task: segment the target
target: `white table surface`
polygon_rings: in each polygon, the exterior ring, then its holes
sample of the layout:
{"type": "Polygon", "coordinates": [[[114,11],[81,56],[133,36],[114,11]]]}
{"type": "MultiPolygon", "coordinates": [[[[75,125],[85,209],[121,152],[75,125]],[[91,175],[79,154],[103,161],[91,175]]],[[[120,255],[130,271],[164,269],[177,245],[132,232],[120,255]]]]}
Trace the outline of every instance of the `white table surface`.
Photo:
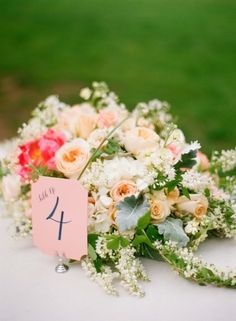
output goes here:
{"type": "MultiPolygon", "coordinates": [[[[151,279],[151,283],[145,283],[146,296],[142,299],[130,296],[121,288],[119,298],[106,295],[97,285],[89,280],[79,266],[73,266],[70,271],[65,274],[58,274],[53,271],[57,262],[55,258],[42,254],[37,248],[33,247],[30,240],[13,240],[8,230],[9,220],[0,219],[0,250],[1,255],[0,268],[0,321],[80,321],[159,321],[166,321],[170,320],[177,321],[212,321],[236,320],[236,290],[210,287],[202,287],[181,278],[171,270],[167,264],[148,260],[143,261],[151,279]]],[[[210,240],[201,246],[200,252],[202,256],[221,266],[227,266],[236,267],[236,240],[210,240]]]]}

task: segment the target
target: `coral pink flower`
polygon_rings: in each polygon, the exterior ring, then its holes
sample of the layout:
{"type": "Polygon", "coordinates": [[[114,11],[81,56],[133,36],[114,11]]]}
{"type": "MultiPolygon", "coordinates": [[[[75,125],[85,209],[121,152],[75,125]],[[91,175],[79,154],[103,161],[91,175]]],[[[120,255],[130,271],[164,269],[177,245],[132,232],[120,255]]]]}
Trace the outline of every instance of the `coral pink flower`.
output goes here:
{"type": "Polygon", "coordinates": [[[56,168],[55,161],[55,154],[60,147],[65,144],[65,139],[64,135],[60,133],[56,133],[54,130],[50,129],[40,138],[39,143],[39,148],[41,152],[42,156],[46,163],[49,169],[53,169],[56,168]]]}
{"type": "Polygon", "coordinates": [[[50,170],[56,168],[54,159],[56,151],[65,143],[65,138],[63,134],[54,132],[54,130],[50,129],[37,140],[31,141],[21,146],[20,147],[20,153],[18,157],[19,164],[19,168],[18,173],[23,179],[27,179],[31,171],[30,165],[37,166],[39,165],[43,167],[47,165],[50,170]]]}

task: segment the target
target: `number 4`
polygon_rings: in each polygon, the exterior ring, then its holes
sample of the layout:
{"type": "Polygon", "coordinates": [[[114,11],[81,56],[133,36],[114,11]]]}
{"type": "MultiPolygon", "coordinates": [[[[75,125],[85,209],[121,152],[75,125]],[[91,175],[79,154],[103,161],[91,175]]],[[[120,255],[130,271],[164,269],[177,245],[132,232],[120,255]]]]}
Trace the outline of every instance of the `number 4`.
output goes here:
{"type": "Polygon", "coordinates": [[[62,236],[62,230],[63,224],[66,224],[72,222],[70,221],[63,221],[64,217],[64,211],[61,211],[60,221],[59,219],[59,221],[53,218],[54,214],[55,213],[59,203],[59,197],[57,197],[56,202],[52,210],[46,219],[47,220],[51,219],[52,220],[57,223],[59,223],[58,240],[61,240],[62,236]]]}

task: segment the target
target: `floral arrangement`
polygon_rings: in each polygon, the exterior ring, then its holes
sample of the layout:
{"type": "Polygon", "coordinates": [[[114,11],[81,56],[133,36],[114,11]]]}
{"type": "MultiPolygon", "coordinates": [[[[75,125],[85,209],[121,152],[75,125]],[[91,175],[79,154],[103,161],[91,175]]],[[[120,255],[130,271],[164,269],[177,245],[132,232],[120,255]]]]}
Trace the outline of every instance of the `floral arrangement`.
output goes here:
{"type": "Polygon", "coordinates": [[[46,176],[78,179],[89,190],[88,221],[88,256],[81,260],[81,266],[89,277],[103,287],[107,293],[117,295],[114,280],[119,279],[121,283],[131,294],[140,296],[144,294],[139,281],[149,279],[139,258],[144,257],[168,262],[180,275],[203,285],[208,284],[236,288],[236,271],[222,271],[192,254],[209,235],[228,238],[235,236],[236,230],[236,178],[235,174],[236,160],[236,149],[213,153],[211,159],[199,150],[201,145],[197,142],[187,143],[184,134],[174,123],[167,103],[156,100],[145,103],[140,103],[130,113],[114,93],[110,92],[106,84],[94,82],[91,88],[82,89],[80,95],[83,100],[80,104],[73,106],[60,102],[56,96],[50,96],[33,111],[31,120],[20,128],[18,137],[5,145],[6,152],[0,155],[1,192],[7,212],[14,219],[16,235],[26,236],[31,234],[31,183],[40,176],[46,176]]]}

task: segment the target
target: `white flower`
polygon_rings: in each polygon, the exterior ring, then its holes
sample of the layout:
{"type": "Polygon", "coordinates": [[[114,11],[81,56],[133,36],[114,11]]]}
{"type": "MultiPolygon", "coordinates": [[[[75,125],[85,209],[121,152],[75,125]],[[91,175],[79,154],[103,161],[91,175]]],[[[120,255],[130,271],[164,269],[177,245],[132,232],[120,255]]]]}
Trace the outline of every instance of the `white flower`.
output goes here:
{"type": "Polygon", "coordinates": [[[226,172],[232,170],[236,167],[236,147],[235,149],[227,150],[223,150],[220,155],[218,152],[215,152],[214,156],[213,157],[213,163],[215,163],[221,167],[224,172],[226,172]]]}
{"type": "Polygon", "coordinates": [[[185,232],[188,234],[190,234],[195,235],[198,231],[199,223],[200,222],[194,219],[190,221],[189,221],[185,227],[185,232]]]}
{"type": "Polygon", "coordinates": [[[98,212],[90,217],[89,216],[88,224],[88,228],[89,232],[104,233],[108,232],[110,228],[112,223],[110,217],[108,216],[108,212],[104,210],[105,211],[98,212]]]}
{"type": "Polygon", "coordinates": [[[136,185],[138,190],[141,191],[145,190],[148,186],[148,182],[146,181],[144,180],[146,179],[137,179],[136,185]]]}
{"type": "Polygon", "coordinates": [[[48,97],[47,97],[45,101],[42,103],[45,107],[50,108],[57,110],[61,110],[65,108],[67,105],[59,100],[57,96],[53,95],[52,95],[48,97]]]}
{"type": "Polygon", "coordinates": [[[104,174],[106,177],[108,187],[112,187],[114,184],[123,179],[130,179],[134,180],[138,178],[148,179],[149,178],[148,171],[144,164],[138,160],[134,160],[133,158],[129,157],[116,157],[112,160],[105,160],[104,163],[104,174]]]}
{"type": "Polygon", "coordinates": [[[198,192],[203,191],[207,188],[208,188],[212,185],[212,181],[211,177],[207,174],[205,174],[199,173],[193,170],[187,170],[182,176],[182,185],[187,188],[194,191],[198,192]]]}
{"type": "Polygon", "coordinates": [[[18,139],[11,139],[9,140],[3,141],[0,145],[0,161],[5,160],[3,159],[11,157],[12,153],[13,155],[17,149],[19,143],[18,139]]]}
{"type": "Polygon", "coordinates": [[[182,154],[187,154],[191,151],[199,150],[201,147],[201,146],[198,141],[193,141],[195,142],[191,142],[191,143],[186,145],[184,149],[182,150],[182,154]]]}
{"type": "Polygon", "coordinates": [[[9,174],[9,175],[3,177],[2,182],[2,191],[4,200],[7,202],[15,200],[20,195],[21,187],[20,178],[19,176],[15,174],[13,175],[9,174]]]}
{"type": "Polygon", "coordinates": [[[112,202],[112,198],[104,195],[103,194],[100,198],[100,201],[105,208],[109,208],[111,206],[112,202]]]}
{"type": "Polygon", "coordinates": [[[150,159],[152,163],[157,169],[162,170],[167,165],[165,164],[172,165],[173,165],[173,156],[170,150],[166,148],[161,148],[159,149],[150,155],[150,159]]]}
{"type": "Polygon", "coordinates": [[[80,93],[80,97],[85,100],[87,100],[91,97],[92,91],[87,87],[82,89],[81,89],[80,93]]]}
{"type": "Polygon", "coordinates": [[[72,178],[77,178],[80,173],[86,164],[89,158],[89,147],[88,143],[84,140],[80,138],[76,139],[75,139],[70,142],[65,144],[57,151],[55,156],[57,169],[61,172],[67,177],[72,178]]]}
{"type": "Polygon", "coordinates": [[[27,123],[29,124],[24,123],[20,129],[18,131],[22,140],[22,143],[27,142],[34,139],[38,138],[47,128],[45,124],[43,124],[39,118],[33,118],[27,123]]]}

